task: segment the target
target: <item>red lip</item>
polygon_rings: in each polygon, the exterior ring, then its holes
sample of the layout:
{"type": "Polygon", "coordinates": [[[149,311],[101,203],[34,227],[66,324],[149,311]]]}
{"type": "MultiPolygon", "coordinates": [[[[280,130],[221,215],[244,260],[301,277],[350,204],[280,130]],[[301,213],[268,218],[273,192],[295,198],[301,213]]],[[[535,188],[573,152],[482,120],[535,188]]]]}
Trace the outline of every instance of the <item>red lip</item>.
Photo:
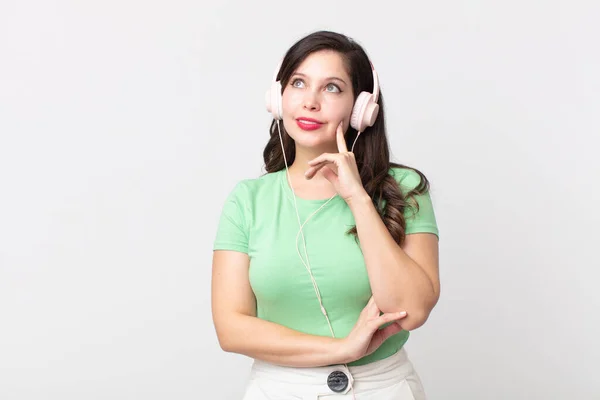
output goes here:
{"type": "Polygon", "coordinates": [[[323,124],[322,122],[312,118],[302,117],[296,119],[297,124],[301,129],[310,131],[313,130],[319,129],[323,124]]]}
{"type": "Polygon", "coordinates": [[[324,123],[320,121],[312,118],[306,117],[300,117],[296,119],[299,120],[303,120],[317,123],[321,124],[324,123]]]}

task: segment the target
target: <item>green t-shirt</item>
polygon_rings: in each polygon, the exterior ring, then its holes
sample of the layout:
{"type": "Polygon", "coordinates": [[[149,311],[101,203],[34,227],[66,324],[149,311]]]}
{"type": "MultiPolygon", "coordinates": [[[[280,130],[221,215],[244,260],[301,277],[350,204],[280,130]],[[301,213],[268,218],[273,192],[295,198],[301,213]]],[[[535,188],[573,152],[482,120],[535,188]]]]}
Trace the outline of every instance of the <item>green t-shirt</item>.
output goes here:
{"type": "MultiPolygon", "coordinates": [[[[288,183],[286,169],[266,174],[258,178],[241,180],[230,193],[223,207],[213,248],[215,250],[230,250],[248,253],[250,262],[249,280],[257,302],[257,317],[273,322],[304,333],[331,337],[331,332],[321,309],[309,274],[299,257],[298,252],[305,258],[302,236],[298,235],[299,227],[291,189],[288,183]]],[[[336,337],[342,338],[348,335],[372,294],[363,255],[354,235],[345,233],[355,224],[353,215],[345,201],[337,195],[309,220],[303,228],[311,271],[317,284],[336,337]]],[[[416,196],[421,210],[415,214],[411,208],[406,207],[406,233],[429,232],[439,235],[430,194],[416,196]]],[[[350,364],[360,365],[385,358],[397,352],[408,339],[409,331],[402,331],[384,342],[374,353],[350,364]]],[[[405,192],[419,185],[420,177],[414,170],[394,168],[390,170],[405,192]]],[[[299,215],[302,223],[327,200],[309,200],[296,197],[299,215]]]]}

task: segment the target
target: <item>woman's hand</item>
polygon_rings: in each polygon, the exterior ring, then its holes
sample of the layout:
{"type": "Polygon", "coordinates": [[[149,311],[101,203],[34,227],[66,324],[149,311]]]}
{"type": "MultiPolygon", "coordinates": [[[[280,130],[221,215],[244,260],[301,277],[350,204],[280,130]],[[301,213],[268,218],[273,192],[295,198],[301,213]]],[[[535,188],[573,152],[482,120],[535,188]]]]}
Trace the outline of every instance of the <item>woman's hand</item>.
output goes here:
{"type": "Polygon", "coordinates": [[[323,176],[332,183],[336,191],[347,203],[354,199],[367,194],[363,186],[355,159],[354,153],[348,151],[345,140],[342,121],[337,127],[336,136],[339,153],[324,153],[309,162],[309,168],[305,173],[306,179],[312,179],[321,168],[323,176]]]}
{"type": "Polygon", "coordinates": [[[373,353],[387,339],[398,332],[402,331],[402,327],[398,321],[407,315],[405,311],[380,315],[380,311],[372,296],[368,303],[361,313],[357,322],[349,335],[342,340],[341,347],[344,354],[349,358],[351,362],[373,353]],[[378,329],[383,325],[390,322],[394,322],[382,329],[378,329]]]}

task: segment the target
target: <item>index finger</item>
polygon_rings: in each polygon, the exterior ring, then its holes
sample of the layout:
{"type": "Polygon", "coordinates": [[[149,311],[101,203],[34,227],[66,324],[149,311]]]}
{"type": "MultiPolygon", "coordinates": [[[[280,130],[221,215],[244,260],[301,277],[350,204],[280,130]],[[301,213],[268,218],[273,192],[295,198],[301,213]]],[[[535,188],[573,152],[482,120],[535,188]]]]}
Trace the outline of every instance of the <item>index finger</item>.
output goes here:
{"type": "Polygon", "coordinates": [[[340,153],[344,152],[348,152],[348,151],[345,140],[343,128],[343,121],[341,121],[337,128],[336,135],[338,150],[340,153]]]}

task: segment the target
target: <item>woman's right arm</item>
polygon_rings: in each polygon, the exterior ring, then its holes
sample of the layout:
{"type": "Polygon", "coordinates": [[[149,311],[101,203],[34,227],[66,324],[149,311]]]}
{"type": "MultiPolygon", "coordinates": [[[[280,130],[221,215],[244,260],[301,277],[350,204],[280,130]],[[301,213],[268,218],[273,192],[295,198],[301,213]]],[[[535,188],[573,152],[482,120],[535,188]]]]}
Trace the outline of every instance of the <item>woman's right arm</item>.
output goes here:
{"type": "Polygon", "coordinates": [[[224,351],[242,354],[254,358],[280,365],[298,367],[312,367],[346,363],[352,361],[351,357],[344,352],[343,339],[305,334],[256,317],[256,301],[249,282],[249,259],[247,254],[233,251],[218,250],[213,253],[212,278],[212,314],[217,336],[221,347],[224,351]]]}

